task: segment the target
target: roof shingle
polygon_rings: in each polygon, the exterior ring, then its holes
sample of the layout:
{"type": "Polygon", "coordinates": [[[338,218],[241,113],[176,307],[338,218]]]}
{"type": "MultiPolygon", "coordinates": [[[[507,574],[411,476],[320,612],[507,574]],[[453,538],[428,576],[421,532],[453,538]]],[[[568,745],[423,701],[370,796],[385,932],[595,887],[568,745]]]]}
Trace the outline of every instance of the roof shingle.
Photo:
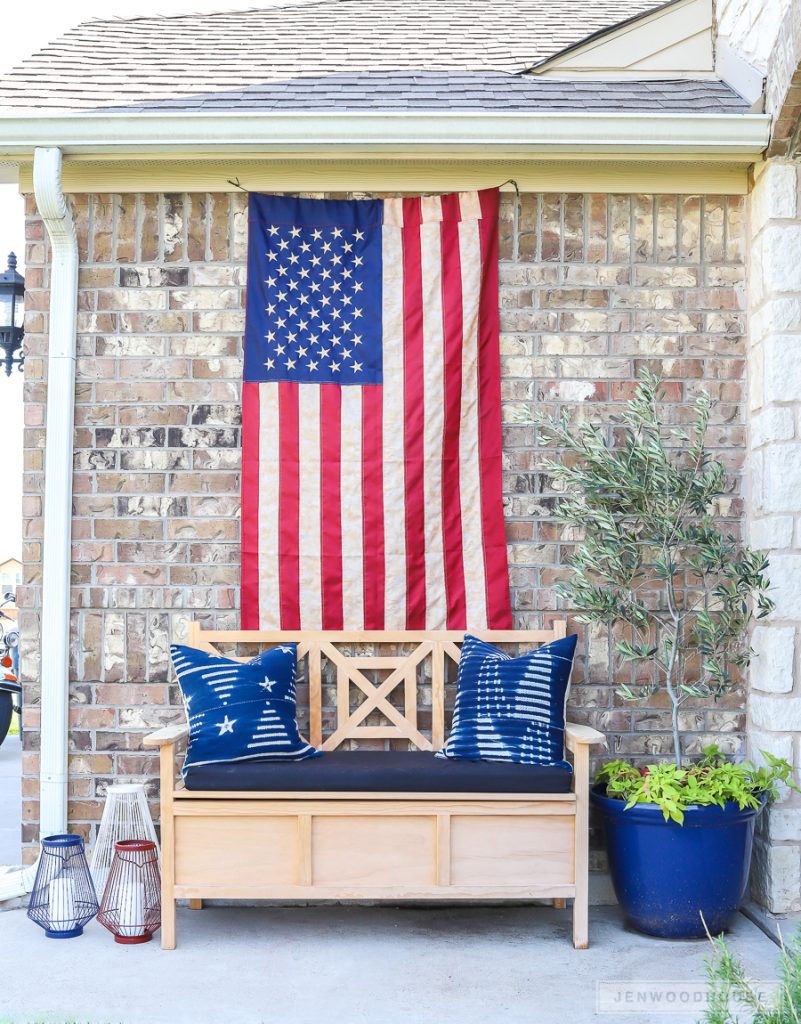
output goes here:
{"type": "Polygon", "coordinates": [[[341,110],[475,110],[518,111],[528,110],[665,111],[691,111],[697,113],[742,113],[748,110],[746,102],[721,81],[641,81],[593,82],[590,90],[585,83],[511,76],[495,72],[365,72],[271,82],[235,89],[103,105],[105,112],[209,111],[274,112],[341,110]]]}
{"type": "Polygon", "coordinates": [[[523,75],[533,65],[596,32],[662,5],[651,0],[430,0],[320,0],[305,5],[223,13],[84,22],[0,79],[0,109],[7,111],[88,111],[225,110],[256,111],[398,109],[584,110],[742,112],[746,104],[724,84],[712,81],[572,83],[523,75]]]}
{"type": "Polygon", "coordinates": [[[22,112],[292,111],[471,110],[688,111],[700,113],[745,113],[748,104],[723,83],[712,81],[660,81],[574,82],[525,76],[535,64],[588,36],[663,5],[655,0],[435,0],[318,0],[302,5],[217,13],[86,21],[0,79],[0,110],[22,112]]]}

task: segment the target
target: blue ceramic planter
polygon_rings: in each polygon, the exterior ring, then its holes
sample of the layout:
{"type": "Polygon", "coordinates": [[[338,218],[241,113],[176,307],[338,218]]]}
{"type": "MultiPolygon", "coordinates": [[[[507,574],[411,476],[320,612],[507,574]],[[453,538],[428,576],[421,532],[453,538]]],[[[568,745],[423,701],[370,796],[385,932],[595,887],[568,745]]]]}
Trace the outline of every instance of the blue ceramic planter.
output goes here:
{"type": "Polygon", "coordinates": [[[639,931],[658,937],[676,939],[705,937],[703,918],[711,934],[719,934],[729,927],[742,902],[747,886],[756,816],[763,808],[742,810],[734,803],[719,806],[692,806],[687,809],[683,826],[664,819],[661,811],[655,804],[640,804],[626,810],[624,801],[607,797],[603,785],[592,790],[592,802],[598,807],[605,822],[610,870],[616,896],[629,923],[639,931]]]}

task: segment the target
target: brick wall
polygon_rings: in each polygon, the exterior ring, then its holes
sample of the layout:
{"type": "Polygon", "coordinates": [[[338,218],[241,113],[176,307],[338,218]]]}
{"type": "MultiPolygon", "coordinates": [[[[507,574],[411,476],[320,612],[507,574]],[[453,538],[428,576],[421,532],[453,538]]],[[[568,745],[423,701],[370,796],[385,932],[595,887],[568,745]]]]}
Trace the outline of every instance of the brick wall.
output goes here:
{"type": "MultiPolygon", "coordinates": [[[[75,196],[81,256],[76,400],[73,550],[70,811],[72,827],[89,837],[101,814],[104,786],[115,777],[155,781],[156,758],[139,747],[144,731],[179,717],[176,685],[170,681],[168,646],[194,616],[219,626],[238,626],[240,383],[247,224],[244,195],[154,195],[75,196]]],[[[739,481],[744,449],[743,201],[740,197],[525,195],[518,209],[511,196],[503,196],[501,233],[501,307],[506,509],[513,602],[518,625],[537,625],[555,606],[552,589],[574,539],[553,521],[550,481],[538,473],[534,413],[563,409],[611,425],[617,406],[630,395],[638,368],[647,365],[667,378],[671,422],[681,423],[702,385],[718,399],[710,438],[739,481]]],[[[37,835],[38,657],[49,252],[33,202],[27,201],[27,317],[24,586],[19,590],[26,694],[23,837],[30,860],[37,835]]],[[[658,696],[647,710],[624,705],[614,696],[611,678],[631,679],[631,671],[612,662],[606,631],[583,637],[572,691],[573,717],[608,732],[613,753],[646,757],[665,750],[669,714],[658,696]]],[[[728,750],[739,747],[743,730],[742,693],[734,693],[712,710],[688,708],[683,714],[695,751],[714,734],[728,750]]],[[[721,505],[736,533],[743,512],[739,486],[721,505]]]]}

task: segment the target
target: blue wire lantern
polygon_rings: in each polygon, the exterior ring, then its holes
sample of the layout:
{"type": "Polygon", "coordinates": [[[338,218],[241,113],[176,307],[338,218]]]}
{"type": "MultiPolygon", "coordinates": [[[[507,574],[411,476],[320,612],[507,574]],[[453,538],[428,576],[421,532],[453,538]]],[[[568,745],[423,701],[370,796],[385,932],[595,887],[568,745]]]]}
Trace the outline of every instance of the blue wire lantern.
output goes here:
{"type": "Polygon", "coordinates": [[[98,902],[85,854],[83,839],[79,836],[64,834],[43,838],[40,859],[28,908],[28,917],[45,930],[46,937],[60,939],[81,936],[84,926],[98,913],[98,902]]]}

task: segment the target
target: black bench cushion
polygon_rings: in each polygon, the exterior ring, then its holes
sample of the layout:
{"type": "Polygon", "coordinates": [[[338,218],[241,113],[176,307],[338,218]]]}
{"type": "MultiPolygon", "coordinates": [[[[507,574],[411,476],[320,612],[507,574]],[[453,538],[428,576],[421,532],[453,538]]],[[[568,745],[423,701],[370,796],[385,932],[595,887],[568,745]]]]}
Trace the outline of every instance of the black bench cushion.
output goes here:
{"type": "Polygon", "coordinates": [[[315,758],[293,762],[235,762],[189,766],[184,779],[187,790],[222,791],[322,791],[351,792],[480,793],[565,793],[571,790],[572,771],[567,767],[517,764],[513,763],[441,759],[426,751],[337,751],[315,758]]]}

